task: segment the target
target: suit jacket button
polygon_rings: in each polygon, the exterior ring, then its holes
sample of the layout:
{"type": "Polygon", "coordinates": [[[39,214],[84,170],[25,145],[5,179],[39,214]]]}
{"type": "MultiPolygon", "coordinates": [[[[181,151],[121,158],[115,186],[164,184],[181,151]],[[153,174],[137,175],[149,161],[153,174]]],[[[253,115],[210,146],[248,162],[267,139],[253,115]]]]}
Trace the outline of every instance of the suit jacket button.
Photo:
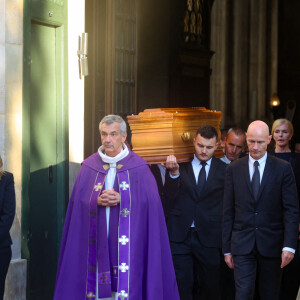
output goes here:
{"type": "Polygon", "coordinates": [[[258,227],[254,228],[257,230],[258,230],[258,227]]]}

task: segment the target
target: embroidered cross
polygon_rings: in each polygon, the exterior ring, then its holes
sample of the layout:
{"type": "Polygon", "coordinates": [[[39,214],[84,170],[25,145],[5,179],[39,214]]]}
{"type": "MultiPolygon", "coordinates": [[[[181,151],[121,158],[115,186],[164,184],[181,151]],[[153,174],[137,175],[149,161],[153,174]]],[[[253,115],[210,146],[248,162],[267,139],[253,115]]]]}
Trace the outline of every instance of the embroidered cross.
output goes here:
{"type": "Polygon", "coordinates": [[[120,239],[119,237],[119,241],[122,245],[126,245],[129,241],[129,239],[125,236],[127,235],[122,235],[122,236],[120,239]]]}
{"type": "Polygon", "coordinates": [[[119,275],[117,275],[118,267],[119,266],[113,266],[111,270],[111,274],[112,273],[114,274],[111,276],[116,277],[119,275]]]}
{"type": "Polygon", "coordinates": [[[96,211],[95,210],[91,210],[90,212],[90,216],[94,218],[96,215],[96,211]]]}
{"type": "Polygon", "coordinates": [[[129,189],[129,184],[126,183],[126,181],[122,181],[122,184],[119,185],[122,190],[127,190],[128,187],[129,189]]]}
{"type": "Polygon", "coordinates": [[[126,216],[130,214],[130,211],[127,210],[127,208],[124,208],[120,213],[123,217],[128,217],[126,216]]]}
{"type": "Polygon", "coordinates": [[[106,282],[107,278],[107,277],[103,272],[102,275],[100,278],[103,284],[106,282]]]}
{"type": "Polygon", "coordinates": [[[88,293],[86,297],[89,299],[95,299],[96,295],[95,297],[95,293],[94,295],[91,291],[89,294],[88,293]]]}
{"type": "Polygon", "coordinates": [[[96,184],[98,185],[94,185],[94,190],[98,192],[98,191],[102,189],[102,184],[100,183],[96,184]]]}
{"type": "Polygon", "coordinates": [[[125,290],[121,290],[121,293],[118,293],[118,297],[122,298],[120,299],[123,300],[128,297],[128,293],[125,292],[125,290]]]}
{"type": "Polygon", "coordinates": [[[91,273],[93,273],[97,270],[96,269],[94,265],[90,265],[88,269],[91,273]]]}
{"type": "Polygon", "coordinates": [[[128,264],[127,266],[126,263],[121,263],[121,266],[120,264],[119,268],[121,271],[121,272],[125,273],[129,268],[128,264]]]}

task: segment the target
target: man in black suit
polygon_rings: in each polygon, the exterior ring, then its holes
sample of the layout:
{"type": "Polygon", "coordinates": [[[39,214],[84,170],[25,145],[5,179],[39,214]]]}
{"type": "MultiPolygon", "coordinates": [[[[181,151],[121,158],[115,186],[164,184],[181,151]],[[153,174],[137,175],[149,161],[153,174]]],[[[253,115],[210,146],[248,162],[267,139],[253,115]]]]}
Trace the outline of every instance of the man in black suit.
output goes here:
{"type": "Polygon", "coordinates": [[[172,201],[172,205],[169,205],[170,209],[167,213],[167,225],[177,281],[181,300],[192,300],[195,290],[195,286],[200,287],[200,291],[201,299],[210,300],[220,300],[221,243],[221,230],[222,208],[223,195],[226,164],[212,156],[218,145],[218,134],[215,128],[211,126],[203,126],[199,128],[193,141],[195,149],[194,159],[190,162],[178,164],[175,156],[168,156],[166,163],[166,167],[170,173],[166,177],[165,188],[169,201],[172,201]]]}
{"type": "MultiPolygon", "coordinates": [[[[244,150],[246,142],[246,136],[245,131],[241,128],[237,127],[233,127],[228,130],[227,134],[224,139],[224,157],[219,159],[227,164],[229,164],[236,160],[240,157],[244,150]]],[[[233,300],[235,297],[235,288],[234,275],[233,270],[228,267],[224,260],[222,263],[222,300],[233,300]]]]}
{"type": "Polygon", "coordinates": [[[256,273],[260,298],[266,300],[278,300],[281,274],[281,269],[293,259],[297,240],[299,219],[297,194],[295,181],[292,169],[288,163],[267,154],[266,150],[271,138],[267,124],[261,121],[254,121],[249,125],[246,138],[249,150],[249,156],[244,157],[228,165],[226,172],[223,214],[223,252],[225,256],[225,261],[230,268],[234,268],[236,295],[236,300],[253,299],[256,277],[256,273]]]}

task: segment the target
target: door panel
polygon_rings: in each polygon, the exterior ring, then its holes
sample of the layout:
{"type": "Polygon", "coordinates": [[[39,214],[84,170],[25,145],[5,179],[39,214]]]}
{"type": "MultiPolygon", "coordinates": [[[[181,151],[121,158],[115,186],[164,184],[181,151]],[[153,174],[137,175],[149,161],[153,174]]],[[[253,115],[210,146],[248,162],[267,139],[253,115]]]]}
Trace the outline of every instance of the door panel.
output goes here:
{"type": "Polygon", "coordinates": [[[22,258],[27,259],[27,300],[51,300],[53,296],[60,245],[66,208],[68,200],[68,126],[67,33],[67,1],[25,0],[24,5],[24,42],[23,53],[24,57],[23,70],[23,91],[22,172],[22,258]]]}
{"type": "Polygon", "coordinates": [[[33,22],[31,28],[31,61],[30,88],[31,92],[30,111],[30,163],[29,196],[30,214],[29,223],[29,241],[28,246],[30,255],[28,263],[28,293],[30,299],[52,299],[56,271],[57,259],[57,230],[56,226],[57,218],[57,178],[56,174],[57,156],[57,131],[56,126],[57,122],[56,109],[57,105],[56,90],[56,28],[33,22]]]}

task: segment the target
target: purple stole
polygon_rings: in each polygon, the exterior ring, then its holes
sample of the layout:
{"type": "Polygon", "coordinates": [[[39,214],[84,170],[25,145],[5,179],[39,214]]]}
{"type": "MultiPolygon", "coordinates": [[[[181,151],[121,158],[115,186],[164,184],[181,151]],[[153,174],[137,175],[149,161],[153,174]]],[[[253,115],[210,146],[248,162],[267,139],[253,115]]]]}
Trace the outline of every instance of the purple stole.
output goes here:
{"type": "MultiPolygon", "coordinates": [[[[111,207],[110,228],[110,236],[108,240],[107,235],[106,212],[106,207],[98,207],[97,203],[97,199],[103,190],[106,174],[102,173],[98,173],[95,182],[94,187],[89,202],[89,236],[87,266],[86,295],[86,300],[96,299],[96,283],[98,286],[98,297],[102,298],[111,297],[112,290],[117,292],[119,300],[129,300],[129,283],[130,261],[130,219],[131,201],[129,175],[128,170],[116,172],[118,186],[121,197],[120,206],[120,213],[118,206],[111,207]],[[98,283],[96,281],[97,264],[98,266],[98,283]],[[114,245],[112,244],[118,243],[118,254],[114,245]],[[113,230],[116,226],[118,221],[118,232],[113,230]],[[99,217],[99,224],[96,222],[99,217]],[[99,262],[97,258],[100,258],[99,262]],[[119,264],[116,266],[116,262],[119,264]]],[[[122,168],[122,165],[118,165],[117,170],[122,168]]],[[[107,164],[102,167],[106,168],[107,164]]]]}

